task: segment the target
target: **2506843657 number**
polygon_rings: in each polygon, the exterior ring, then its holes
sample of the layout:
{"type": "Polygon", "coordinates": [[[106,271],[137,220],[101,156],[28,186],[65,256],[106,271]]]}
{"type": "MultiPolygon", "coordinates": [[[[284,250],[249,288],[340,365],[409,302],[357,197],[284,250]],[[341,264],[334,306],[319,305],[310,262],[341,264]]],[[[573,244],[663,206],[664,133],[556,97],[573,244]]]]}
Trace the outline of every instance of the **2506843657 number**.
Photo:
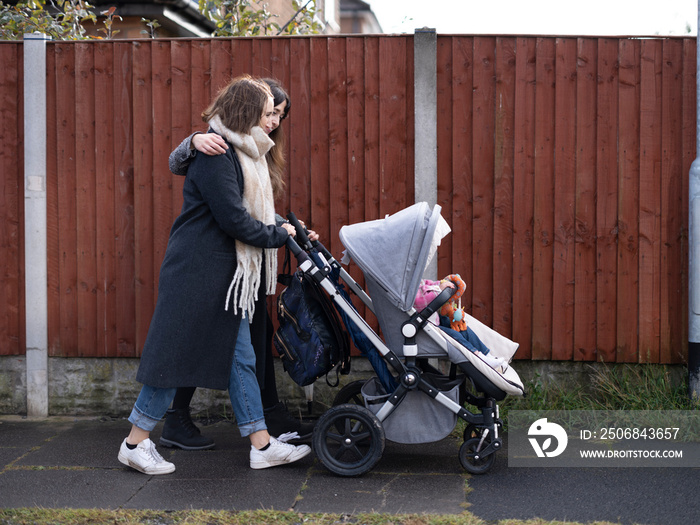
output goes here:
{"type": "MultiPolygon", "coordinates": [[[[604,427],[599,430],[597,438],[603,440],[643,439],[656,440],[675,440],[679,431],[678,427],[655,428],[651,427],[637,428],[626,428],[604,427]]],[[[595,436],[595,431],[592,436],[595,436]]]]}

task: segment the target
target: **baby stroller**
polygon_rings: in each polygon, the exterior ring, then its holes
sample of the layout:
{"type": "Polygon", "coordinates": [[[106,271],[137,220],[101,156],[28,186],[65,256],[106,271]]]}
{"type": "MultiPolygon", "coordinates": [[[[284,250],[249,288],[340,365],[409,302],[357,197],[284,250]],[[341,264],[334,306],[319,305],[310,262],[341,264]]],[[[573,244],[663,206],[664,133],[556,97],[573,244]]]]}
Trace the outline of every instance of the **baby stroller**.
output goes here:
{"type": "MultiPolygon", "coordinates": [[[[374,377],[362,385],[363,406],[349,403],[333,406],[318,419],[313,436],[313,448],[322,464],[333,473],[343,476],[356,476],[369,472],[381,459],[387,439],[399,443],[427,443],[441,440],[453,431],[458,417],[468,422],[459,454],[460,463],[471,474],[487,473],[495,461],[495,453],[503,446],[499,433],[502,426],[496,403],[509,395],[524,395],[524,387],[518,375],[509,365],[498,371],[427,320],[452,296],[452,289],[445,289],[421,312],[414,311],[413,303],[425,269],[442,237],[450,230],[436,206],[431,210],[427,203],[418,203],[386,218],[342,227],[339,237],[346,249],[346,254],[358,265],[365,278],[368,294],[363,291],[344,270],[339,275],[377,317],[384,340],[373,330],[329,276],[332,268],[340,266],[326,250],[327,264],[314,263],[294,241],[290,240],[289,245],[298,262],[298,268],[315,279],[342,312],[369,340],[392,372],[395,388],[387,392],[386,383],[374,377]],[[449,373],[443,373],[433,365],[436,360],[448,361],[449,373]],[[465,402],[477,408],[474,413],[464,408],[465,402]]],[[[517,348],[516,344],[470,317],[469,327],[478,327],[479,335],[494,355],[510,361],[517,348]]]]}

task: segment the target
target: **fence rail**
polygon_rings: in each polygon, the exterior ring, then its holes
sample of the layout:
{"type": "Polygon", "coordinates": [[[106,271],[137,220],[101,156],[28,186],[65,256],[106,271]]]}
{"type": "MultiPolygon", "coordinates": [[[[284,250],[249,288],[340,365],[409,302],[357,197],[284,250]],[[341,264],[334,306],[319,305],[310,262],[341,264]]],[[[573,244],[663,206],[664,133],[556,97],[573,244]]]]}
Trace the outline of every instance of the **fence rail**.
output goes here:
{"type": "MultiPolygon", "coordinates": [[[[454,232],[443,242],[438,259],[439,274],[460,273],[469,284],[463,303],[473,315],[521,344],[516,358],[619,362],[682,363],[687,359],[688,172],[695,155],[695,96],[696,44],[694,38],[585,38],[437,36],[438,201],[454,232]]],[[[51,356],[138,357],[157,297],[158,273],[171,224],[181,205],[182,178],[168,172],[167,155],[192,129],[204,129],[199,114],[220,87],[240,73],[277,77],[288,89],[293,105],[286,125],[288,193],[278,210],[292,210],[317,230],[335,255],[342,253],[337,231],[345,224],[382,217],[414,202],[414,104],[413,35],[75,42],[47,44],[49,352],[51,356]]],[[[0,81],[0,300],[6,306],[0,320],[0,355],[24,354],[24,300],[23,267],[23,152],[22,43],[2,41],[0,81]]]]}

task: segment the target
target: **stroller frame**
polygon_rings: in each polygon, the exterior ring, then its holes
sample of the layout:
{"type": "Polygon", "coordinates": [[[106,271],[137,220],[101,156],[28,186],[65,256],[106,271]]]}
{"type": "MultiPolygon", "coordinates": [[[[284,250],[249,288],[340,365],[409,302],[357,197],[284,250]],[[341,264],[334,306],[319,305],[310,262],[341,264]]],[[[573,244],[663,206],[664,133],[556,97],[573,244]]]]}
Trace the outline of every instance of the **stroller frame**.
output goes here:
{"type": "Polygon", "coordinates": [[[289,237],[288,246],[298,261],[298,268],[313,279],[328,295],[335,304],[363,333],[393,371],[398,385],[376,413],[363,406],[355,404],[344,404],[332,407],[320,417],[314,430],[313,445],[315,452],[326,468],[338,475],[353,476],[361,475],[371,470],[381,458],[386,438],[381,424],[399,407],[410,391],[418,391],[428,396],[454,414],[468,423],[463,436],[464,440],[459,452],[459,459],[464,469],[473,474],[482,474],[489,470],[495,461],[495,453],[503,447],[498,428],[502,428],[497,401],[504,398],[506,393],[489,386],[488,381],[473,380],[481,373],[468,361],[451,365],[450,377],[455,377],[457,367],[484,396],[478,396],[466,390],[465,379],[460,386],[460,399],[478,408],[478,413],[471,412],[447,396],[425,376],[427,371],[446,377],[428,364],[428,359],[419,357],[415,336],[422,331],[432,338],[445,337],[427,320],[452,296],[452,289],[445,289],[421,311],[409,310],[410,318],[400,327],[403,338],[403,361],[383,340],[340,292],[337,286],[329,276],[334,269],[339,273],[339,277],[349,288],[371,311],[375,313],[373,300],[319,241],[310,242],[304,229],[291,212],[288,217],[297,230],[297,241],[289,237]],[[323,260],[322,266],[315,263],[306,253],[314,248],[323,260]]]}

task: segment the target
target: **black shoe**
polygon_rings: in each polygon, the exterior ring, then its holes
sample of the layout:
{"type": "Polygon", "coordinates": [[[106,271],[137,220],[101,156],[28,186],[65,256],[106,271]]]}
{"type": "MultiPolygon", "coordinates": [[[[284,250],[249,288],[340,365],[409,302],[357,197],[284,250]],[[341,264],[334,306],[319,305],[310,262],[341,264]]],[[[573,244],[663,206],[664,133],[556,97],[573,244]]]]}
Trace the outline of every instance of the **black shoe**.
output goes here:
{"type": "Polygon", "coordinates": [[[283,434],[296,431],[300,437],[290,441],[290,443],[308,441],[312,436],[314,427],[314,423],[301,421],[290,414],[283,403],[278,403],[273,407],[264,410],[265,420],[269,434],[277,438],[283,434]]]}
{"type": "Polygon", "coordinates": [[[199,429],[193,422],[190,416],[189,407],[182,409],[167,409],[165,421],[159,443],[164,446],[169,447],[177,447],[186,450],[204,450],[213,448],[215,445],[214,441],[202,435],[199,429]]]}

